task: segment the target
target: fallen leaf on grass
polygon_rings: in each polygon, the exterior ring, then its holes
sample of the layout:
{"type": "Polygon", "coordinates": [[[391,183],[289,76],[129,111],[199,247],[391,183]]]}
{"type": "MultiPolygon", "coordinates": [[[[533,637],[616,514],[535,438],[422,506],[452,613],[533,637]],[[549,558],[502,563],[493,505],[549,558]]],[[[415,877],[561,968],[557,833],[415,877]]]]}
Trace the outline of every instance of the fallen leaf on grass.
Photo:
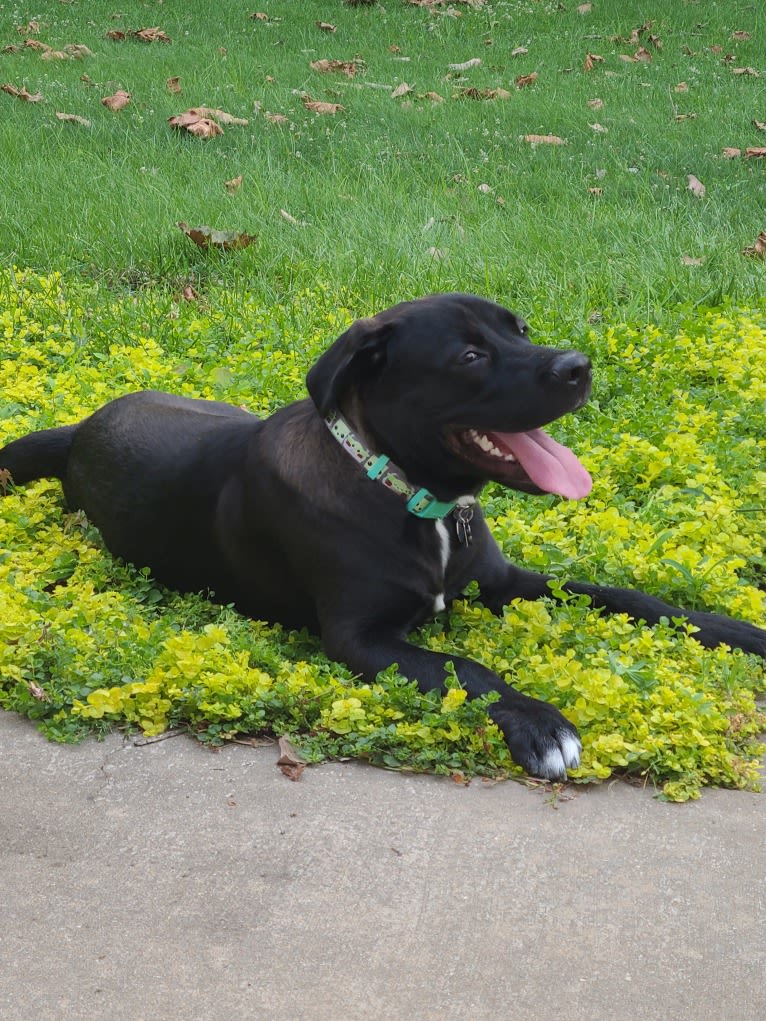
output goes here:
{"type": "Polygon", "coordinates": [[[287,739],[283,736],[279,738],[279,746],[280,756],[277,761],[277,764],[283,774],[293,781],[298,781],[306,767],[306,763],[287,739]]]}
{"type": "Polygon", "coordinates": [[[306,227],[307,225],[306,221],[299,220],[291,214],[286,209],[280,209],[280,216],[287,222],[294,226],[301,227],[306,227]]]}
{"type": "Polygon", "coordinates": [[[634,55],[635,59],[642,62],[649,63],[651,62],[653,58],[651,53],[644,47],[639,47],[639,48],[634,55]]]}
{"type": "Polygon", "coordinates": [[[403,82],[391,91],[391,98],[394,99],[400,98],[414,91],[413,87],[405,82],[403,82]]]}
{"type": "Polygon", "coordinates": [[[760,77],[761,75],[759,71],[752,67],[748,66],[749,67],[736,67],[731,69],[732,74],[739,76],[745,76],[760,77]]]}
{"type": "Polygon", "coordinates": [[[460,90],[457,94],[455,98],[467,98],[477,100],[493,100],[497,99],[506,100],[510,98],[511,92],[501,88],[488,88],[480,89],[473,87],[469,87],[460,90]]]}
{"type": "Polygon", "coordinates": [[[603,100],[599,98],[595,98],[588,101],[586,105],[590,108],[596,110],[601,110],[604,106],[603,100]]]}
{"type": "Polygon", "coordinates": [[[689,90],[688,82],[687,84],[685,81],[679,83],[674,86],[674,93],[687,93],[689,90]]]}
{"type": "Polygon", "coordinates": [[[600,196],[603,195],[603,188],[599,187],[588,187],[589,194],[596,196],[600,196]]]}
{"type": "Polygon", "coordinates": [[[518,76],[515,80],[516,87],[520,89],[534,84],[537,80],[538,76],[538,72],[533,72],[529,74],[518,76]]]}
{"type": "Polygon", "coordinates": [[[731,159],[740,157],[742,152],[741,149],[734,147],[725,147],[722,151],[723,157],[727,159],[731,159]]]}
{"type": "Polygon", "coordinates": [[[586,14],[591,12],[592,6],[593,5],[589,2],[585,3],[581,3],[577,8],[578,13],[582,15],[586,14]]]}
{"type": "Polygon", "coordinates": [[[264,116],[270,123],[281,124],[289,123],[289,119],[285,114],[277,113],[265,112],[264,116]]]}
{"type": "Polygon", "coordinates": [[[203,106],[196,108],[191,108],[183,113],[167,119],[170,126],[181,130],[185,130],[198,137],[205,138],[211,138],[223,133],[220,123],[228,125],[241,125],[245,126],[249,123],[247,119],[236,117],[220,109],[203,106]]]}
{"type": "Polygon", "coordinates": [[[171,43],[171,40],[164,31],[157,27],[151,27],[137,30],[130,33],[130,35],[143,42],[151,43],[154,42],[171,43]]]}
{"type": "Polygon", "coordinates": [[[334,115],[345,109],[341,104],[313,100],[309,95],[305,95],[301,100],[305,108],[310,111],[322,115],[334,115]]]}
{"type": "Polygon", "coordinates": [[[481,65],[481,58],[472,58],[464,62],[449,64],[448,69],[452,71],[464,71],[481,65]]]}
{"type": "Polygon", "coordinates": [[[38,34],[41,30],[41,25],[39,21],[35,20],[31,20],[25,25],[16,26],[17,32],[21,35],[33,35],[38,34]]]}
{"type": "Polygon", "coordinates": [[[185,301],[190,302],[199,300],[199,295],[192,285],[186,285],[181,292],[180,298],[185,301]]]}
{"type": "Polygon", "coordinates": [[[131,94],[123,90],[118,90],[115,94],[102,98],[101,103],[112,111],[116,112],[125,108],[131,102],[131,94]]]}
{"type": "Polygon", "coordinates": [[[45,60],[66,60],[70,59],[69,54],[62,51],[57,51],[47,47],[40,55],[40,59],[45,60]]]}
{"type": "Polygon", "coordinates": [[[753,245],[749,246],[742,250],[743,255],[762,259],[766,258],[766,231],[760,232],[753,245]]]}
{"type": "Polygon", "coordinates": [[[223,183],[228,194],[233,194],[239,189],[243,181],[243,175],[239,175],[236,177],[226,181],[223,183]]]}
{"type": "Polygon", "coordinates": [[[738,30],[732,32],[732,39],[739,41],[749,41],[751,38],[751,32],[738,30]]]}
{"type": "Polygon", "coordinates": [[[589,126],[594,132],[601,133],[608,133],[608,128],[604,126],[597,122],[595,123],[590,123],[589,126]]]}
{"type": "Polygon", "coordinates": [[[92,51],[87,46],[80,44],[68,44],[64,46],[64,51],[74,59],[80,59],[93,55],[92,51]]]}
{"type": "Polygon", "coordinates": [[[43,96],[39,91],[33,94],[29,93],[25,85],[20,90],[11,84],[0,85],[0,90],[14,97],[27,102],[39,102],[43,100],[43,96]]]}
{"type": "Polygon", "coordinates": [[[336,26],[331,23],[320,21],[315,22],[317,28],[323,31],[330,33],[335,33],[337,29],[336,30],[336,26]]]}
{"type": "Polygon", "coordinates": [[[546,135],[531,134],[523,136],[524,141],[536,146],[537,144],[554,145],[563,145],[567,144],[565,140],[555,135],[546,135]]]}
{"type": "Polygon", "coordinates": [[[444,102],[444,98],[438,93],[431,91],[424,94],[424,98],[428,99],[435,103],[439,103],[444,102]]]}
{"type": "Polygon", "coordinates": [[[760,131],[766,131],[766,122],[760,121],[754,118],[751,122],[756,129],[760,131]]]}
{"type": "Polygon", "coordinates": [[[354,77],[359,69],[359,64],[353,61],[345,61],[333,59],[320,59],[310,63],[311,69],[321,73],[341,73],[350,78],[354,77]]]}
{"type": "Polygon", "coordinates": [[[603,63],[605,58],[599,54],[587,53],[583,63],[583,71],[588,72],[592,71],[597,63],[603,63]]]}
{"type": "Polygon", "coordinates": [[[91,127],[91,122],[87,119],[78,115],[61,112],[56,112],[55,115],[59,120],[66,122],[70,122],[79,124],[85,127],[91,127]]]}
{"type": "Polygon", "coordinates": [[[172,76],[166,80],[166,90],[174,94],[180,94],[181,90],[180,81],[180,76],[172,76]]]}
{"type": "Polygon", "coordinates": [[[681,257],[681,263],[686,266],[699,266],[704,265],[705,259],[700,257],[692,257],[685,255],[681,257]]]}
{"type": "Polygon", "coordinates": [[[695,197],[702,198],[706,194],[706,189],[703,183],[693,174],[687,175],[688,186],[688,190],[690,190],[695,197]]]}
{"type": "Polygon", "coordinates": [[[748,147],[745,151],[745,158],[761,158],[766,157],[766,147],[748,147]]]}
{"type": "Polygon", "coordinates": [[[528,49],[523,46],[519,46],[514,48],[511,53],[511,57],[516,57],[528,54],[528,49]]]}
{"type": "Polygon", "coordinates": [[[224,231],[216,230],[206,226],[192,227],[180,220],[177,224],[178,228],[200,248],[217,247],[224,251],[243,249],[252,244],[257,240],[256,236],[241,232],[224,231]]]}
{"type": "Polygon", "coordinates": [[[196,137],[205,138],[211,138],[223,134],[223,130],[214,120],[202,116],[193,110],[168,119],[170,126],[180,130],[184,130],[196,137]]]}

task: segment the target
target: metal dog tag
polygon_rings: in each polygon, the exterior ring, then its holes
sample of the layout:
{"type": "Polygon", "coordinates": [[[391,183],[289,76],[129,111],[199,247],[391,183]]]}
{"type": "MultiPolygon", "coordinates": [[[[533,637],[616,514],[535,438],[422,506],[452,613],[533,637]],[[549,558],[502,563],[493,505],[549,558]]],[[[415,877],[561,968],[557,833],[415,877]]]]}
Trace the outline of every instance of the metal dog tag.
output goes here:
{"type": "Polygon", "coordinates": [[[454,509],[453,513],[455,520],[456,533],[459,542],[463,545],[471,545],[472,541],[472,532],[470,523],[473,516],[473,506],[470,505],[466,506],[459,506],[454,509]]]}

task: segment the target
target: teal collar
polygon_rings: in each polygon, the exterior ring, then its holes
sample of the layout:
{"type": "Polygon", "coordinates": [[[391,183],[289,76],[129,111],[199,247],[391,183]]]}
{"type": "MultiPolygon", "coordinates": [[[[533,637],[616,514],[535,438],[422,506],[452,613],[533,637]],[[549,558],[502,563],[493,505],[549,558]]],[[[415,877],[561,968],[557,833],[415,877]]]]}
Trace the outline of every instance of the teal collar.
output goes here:
{"type": "Polygon", "coordinates": [[[353,431],[348,423],[337,410],[332,410],[324,420],[332,435],[345,451],[360,464],[370,479],[378,481],[388,489],[402,496],[406,501],[407,510],[415,516],[425,519],[443,519],[457,508],[459,513],[468,510],[474,502],[474,497],[461,497],[453,501],[439,501],[431,492],[424,488],[416,489],[408,483],[402,471],[386,455],[378,455],[368,450],[360,438],[353,431]]]}

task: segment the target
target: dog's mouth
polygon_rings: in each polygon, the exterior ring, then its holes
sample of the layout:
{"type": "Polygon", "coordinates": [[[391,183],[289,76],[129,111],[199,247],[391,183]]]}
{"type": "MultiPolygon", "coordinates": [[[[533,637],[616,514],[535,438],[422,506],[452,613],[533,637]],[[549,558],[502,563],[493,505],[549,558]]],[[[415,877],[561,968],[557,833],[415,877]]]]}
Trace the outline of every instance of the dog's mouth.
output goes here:
{"type": "Polygon", "coordinates": [[[509,487],[535,494],[552,493],[571,499],[580,499],[588,495],[593,484],[590,475],[572,451],[556,441],[541,429],[513,433],[466,429],[450,433],[450,443],[456,454],[484,472],[486,476],[509,487]]]}

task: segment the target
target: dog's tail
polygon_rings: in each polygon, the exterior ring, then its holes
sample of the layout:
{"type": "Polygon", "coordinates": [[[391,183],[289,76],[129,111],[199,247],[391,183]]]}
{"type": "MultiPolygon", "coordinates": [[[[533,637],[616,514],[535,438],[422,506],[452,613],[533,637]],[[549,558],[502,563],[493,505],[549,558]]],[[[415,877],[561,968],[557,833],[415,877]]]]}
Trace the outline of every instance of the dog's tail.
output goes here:
{"type": "Polygon", "coordinates": [[[41,478],[54,477],[64,480],[71,443],[77,424],[35,432],[12,442],[0,450],[0,482],[5,479],[17,486],[41,478]],[[10,474],[10,479],[6,478],[5,472],[10,474]]]}

